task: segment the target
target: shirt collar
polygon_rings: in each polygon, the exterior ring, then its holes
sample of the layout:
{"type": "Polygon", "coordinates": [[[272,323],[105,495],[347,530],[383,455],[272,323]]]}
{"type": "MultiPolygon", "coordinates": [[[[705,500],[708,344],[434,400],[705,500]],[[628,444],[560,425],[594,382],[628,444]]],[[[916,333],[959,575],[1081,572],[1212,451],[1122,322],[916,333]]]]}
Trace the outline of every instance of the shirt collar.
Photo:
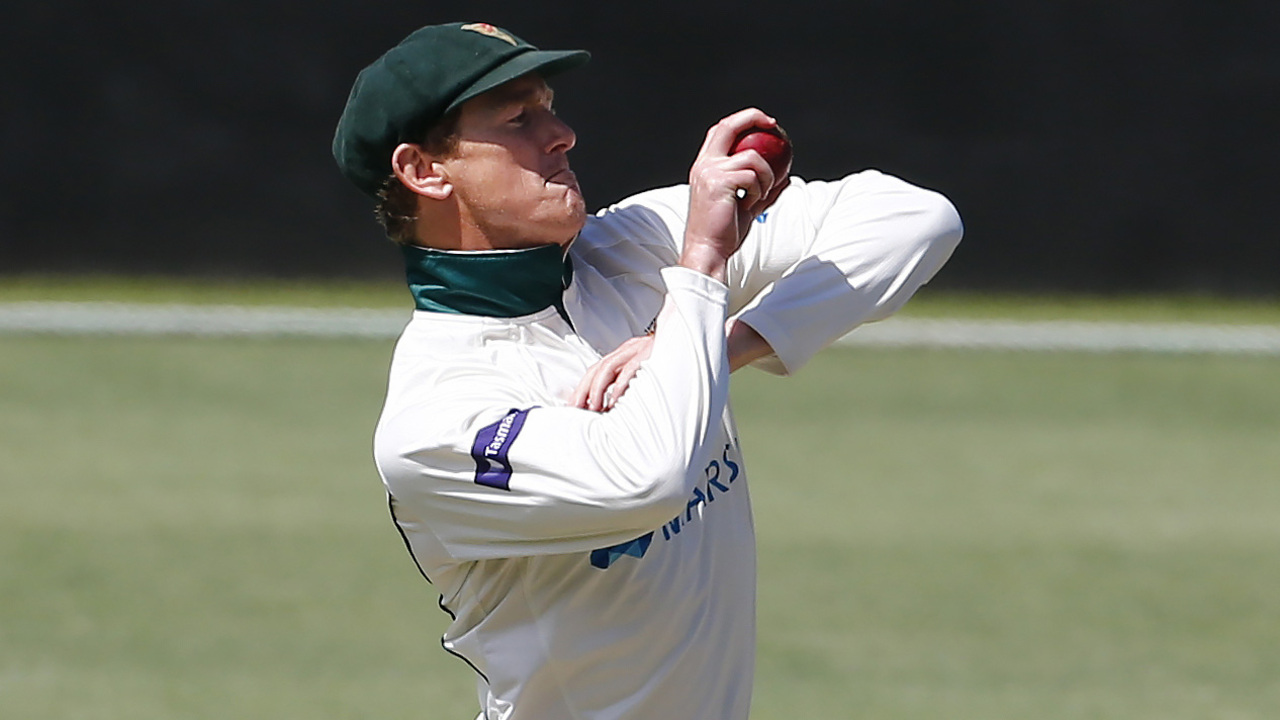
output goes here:
{"type": "Polygon", "coordinates": [[[572,279],[572,266],[566,249],[556,244],[518,250],[450,251],[403,245],[402,250],[406,263],[406,276],[417,310],[496,317],[516,317],[532,314],[553,305],[564,315],[562,296],[572,279]]]}

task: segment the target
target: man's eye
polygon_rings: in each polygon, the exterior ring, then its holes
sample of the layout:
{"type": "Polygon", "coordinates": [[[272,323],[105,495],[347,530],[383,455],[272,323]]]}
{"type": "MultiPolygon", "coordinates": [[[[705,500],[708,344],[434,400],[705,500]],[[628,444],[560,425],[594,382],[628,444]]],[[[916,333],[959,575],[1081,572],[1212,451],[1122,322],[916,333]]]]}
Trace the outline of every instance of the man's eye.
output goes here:
{"type": "Polygon", "coordinates": [[[525,110],[521,110],[517,115],[512,118],[511,122],[518,124],[523,124],[528,118],[528,112],[525,110]]]}

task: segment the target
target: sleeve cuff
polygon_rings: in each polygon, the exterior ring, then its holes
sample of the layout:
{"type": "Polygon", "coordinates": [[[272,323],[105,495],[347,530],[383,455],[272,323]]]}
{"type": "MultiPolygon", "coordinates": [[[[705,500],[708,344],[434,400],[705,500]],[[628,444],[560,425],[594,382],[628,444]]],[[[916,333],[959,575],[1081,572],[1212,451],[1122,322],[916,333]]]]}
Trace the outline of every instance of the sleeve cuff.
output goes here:
{"type": "Polygon", "coordinates": [[[669,266],[660,271],[669,293],[680,288],[694,293],[712,302],[727,306],[728,302],[729,289],[727,285],[709,276],[697,271],[678,266],[669,266]]]}

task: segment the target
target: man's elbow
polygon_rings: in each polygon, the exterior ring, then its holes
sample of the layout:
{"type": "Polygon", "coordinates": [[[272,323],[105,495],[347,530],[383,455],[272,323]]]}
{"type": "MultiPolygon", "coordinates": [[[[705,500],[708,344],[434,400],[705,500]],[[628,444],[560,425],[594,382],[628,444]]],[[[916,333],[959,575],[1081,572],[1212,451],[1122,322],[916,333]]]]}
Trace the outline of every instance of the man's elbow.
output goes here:
{"type": "Polygon", "coordinates": [[[884,319],[901,307],[921,286],[930,281],[950,258],[961,240],[964,230],[960,215],[952,202],[939,192],[914,187],[908,202],[896,216],[900,221],[893,236],[895,249],[889,253],[890,259],[885,266],[894,270],[885,278],[890,283],[881,299],[879,310],[865,320],[871,321],[884,319]]]}
{"type": "Polygon", "coordinates": [[[659,523],[664,522],[685,508],[689,493],[685,480],[689,471],[683,464],[671,463],[657,463],[640,476],[626,490],[625,494],[619,498],[620,505],[659,523]]]}
{"type": "Polygon", "coordinates": [[[918,195],[919,208],[916,214],[917,224],[916,238],[933,254],[949,257],[963,237],[964,229],[959,212],[947,197],[936,191],[920,189],[918,195]]]}

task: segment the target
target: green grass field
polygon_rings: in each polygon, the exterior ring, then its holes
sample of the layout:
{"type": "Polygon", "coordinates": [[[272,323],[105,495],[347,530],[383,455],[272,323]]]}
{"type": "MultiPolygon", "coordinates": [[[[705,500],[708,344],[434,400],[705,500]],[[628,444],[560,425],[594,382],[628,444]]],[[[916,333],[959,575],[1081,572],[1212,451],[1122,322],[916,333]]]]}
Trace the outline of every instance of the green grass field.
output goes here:
{"type": "MultiPolygon", "coordinates": [[[[1044,718],[1275,718],[1280,709],[1280,371],[1275,359],[1210,356],[1020,354],[841,349],[825,352],[796,378],[782,380],[747,370],[735,377],[734,397],[754,490],[760,550],[760,641],[754,718],[1044,718]]],[[[0,717],[32,719],[412,718],[470,720],[475,706],[472,672],[438,647],[445,620],[390,523],[369,454],[370,432],[381,401],[389,341],[110,339],[1,336],[0,352],[0,717]]]]}

